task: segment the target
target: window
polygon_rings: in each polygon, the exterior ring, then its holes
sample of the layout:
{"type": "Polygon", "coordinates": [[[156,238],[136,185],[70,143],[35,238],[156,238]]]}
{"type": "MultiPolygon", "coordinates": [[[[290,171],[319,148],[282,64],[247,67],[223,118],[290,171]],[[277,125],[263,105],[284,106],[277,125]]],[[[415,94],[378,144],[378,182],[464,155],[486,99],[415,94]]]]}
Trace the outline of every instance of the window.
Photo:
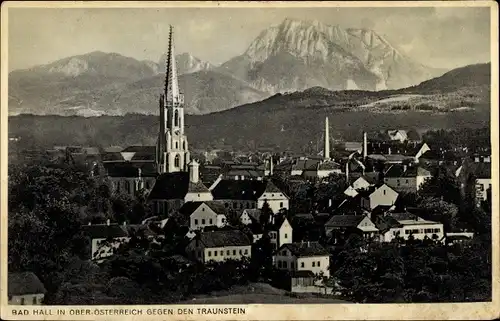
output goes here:
{"type": "Polygon", "coordinates": [[[236,250],[233,250],[233,255],[236,255],[236,250]]]}
{"type": "Polygon", "coordinates": [[[274,197],[274,194],[272,194],[272,197],[274,197]]]}
{"type": "Polygon", "coordinates": [[[243,254],[241,248],[239,251],[240,256],[241,255],[243,254]]]}
{"type": "MultiPolygon", "coordinates": [[[[400,184],[400,180],[398,178],[397,183],[398,187],[400,184]]],[[[384,194],[385,194],[385,193],[384,192],[384,194]]]]}
{"type": "Polygon", "coordinates": [[[407,180],[406,178],[406,184],[410,183],[409,182],[408,178],[407,180]]]}
{"type": "Polygon", "coordinates": [[[477,190],[482,191],[480,192],[484,191],[484,186],[481,184],[477,184],[479,185],[476,185],[477,190]]]}
{"type": "Polygon", "coordinates": [[[178,142],[175,142],[175,148],[178,149],[178,142]]]}
{"type": "Polygon", "coordinates": [[[35,305],[37,304],[37,297],[35,296],[33,296],[32,300],[32,304],[35,305]]]}
{"type": "Polygon", "coordinates": [[[211,257],[211,251],[208,251],[208,257],[211,257]]]}
{"type": "Polygon", "coordinates": [[[301,262],[301,268],[304,268],[305,266],[304,262],[301,262]]]}
{"type": "Polygon", "coordinates": [[[205,225],[205,219],[202,219],[202,225],[205,225]]]}
{"type": "Polygon", "coordinates": [[[411,233],[410,232],[409,230],[405,230],[405,234],[407,235],[411,233]]]}
{"type": "Polygon", "coordinates": [[[174,126],[179,126],[179,115],[177,109],[174,114],[174,126]]]}
{"type": "Polygon", "coordinates": [[[228,255],[230,255],[230,250],[227,250],[226,255],[230,256],[228,255]]]}
{"type": "Polygon", "coordinates": [[[174,166],[176,167],[180,167],[180,156],[177,154],[174,159],[174,166]]]}
{"type": "Polygon", "coordinates": [[[280,202],[280,208],[283,208],[283,202],[280,202]]]}
{"type": "Polygon", "coordinates": [[[248,253],[248,249],[245,249],[244,252],[245,255],[249,254],[248,253]]]}
{"type": "MultiPolygon", "coordinates": [[[[205,211],[205,208],[202,208],[202,211],[205,211]]],[[[198,195],[199,197],[199,194],[198,195]]]]}
{"type": "Polygon", "coordinates": [[[249,209],[250,207],[250,205],[247,201],[246,206],[246,208],[249,209]]]}
{"type": "Polygon", "coordinates": [[[222,222],[223,224],[226,223],[226,219],[224,218],[222,218],[222,222]]]}
{"type": "Polygon", "coordinates": [[[186,143],[184,140],[183,145],[183,150],[186,150],[186,143]]]}
{"type": "Polygon", "coordinates": [[[285,240],[287,237],[287,233],[285,233],[284,236],[285,240]]]}
{"type": "Polygon", "coordinates": [[[386,190],[383,190],[383,195],[386,195],[386,190]]]}
{"type": "Polygon", "coordinates": [[[283,268],[287,268],[287,262],[285,261],[283,261],[283,268]]]}
{"type": "Polygon", "coordinates": [[[195,218],[194,223],[195,226],[198,225],[198,219],[196,219],[195,218]]]}
{"type": "Polygon", "coordinates": [[[220,252],[220,256],[223,256],[224,255],[224,251],[222,249],[220,252]]]}
{"type": "Polygon", "coordinates": [[[209,219],[209,224],[212,225],[213,224],[213,220],[211,219],[209,219]]]}
{"type": "Polygon", "coordinates": [[[230,205],[226,202],[225,204],[224,202],[224,204],[227,209],[229,206],[230,205]]]}
{"type": "Polygon", "coordinates": [[[312,267],[315,267],[315,262],[313,260],[312,265],[312,267]]]}
{"type": "Polygon", "coordinates": [[[281,262],[282,263],[283,262],[279,261],[276,263],[278,264],[278,268],[281,268],[282,266],[281,262]]]}
{"type": "Polygon", "coordinates": [[[214,256],[217,256],[218,252],[216,251],[214,251],[214,256]]]}
{"type": "Polygon", "coordinates": [[[287,251],[285,250],[283,250],[281,254],[283,256],[287,256],[287,251]]]}
{"type": "Polygon", "coordinates": [[[317,266],[320,267],[320,261],[317,261],[317,266]]]}
{"type": "Polygon", "coordinates": [[[132,192],[130,190],[130,183],[129,181],[125,181],[125,189],[127,193],[128,193],[132,192]]]}
{"type": "Polygon", "coordinates": [[[20,304],[23,305],[25,304],[25,299],[23,298],[20,299],[20,304]]]}

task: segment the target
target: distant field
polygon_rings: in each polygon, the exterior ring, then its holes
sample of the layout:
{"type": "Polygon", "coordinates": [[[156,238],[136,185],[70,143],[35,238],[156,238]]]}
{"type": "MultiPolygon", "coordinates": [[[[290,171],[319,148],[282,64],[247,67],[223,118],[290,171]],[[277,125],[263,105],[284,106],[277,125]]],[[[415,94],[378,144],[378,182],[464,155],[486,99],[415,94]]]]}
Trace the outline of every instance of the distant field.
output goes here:
{"type": "Polygon", "coordinates": [[[264,283],[253,283],[246,286],[235,286],[229,289],[229,290],[214,292],[208,295],[200,295],[193,299],[180,302],[180,304],[261,304],[265,303],[270,304],[282,304],[305,303],[315,304],[324,303],[351,303],[349,302],[333,298],[324,298],[316,297],[311,294],[299,294],[300,297],[292,297],[289,292],[271,286],[271,285],[264,283]]]}
{"type": "Polygon", "coordinates": [[[299,303],[320,304],[335,303],[340,304],[349,302],[336,299],[310,297],[304,298],[296,298],[283,295],[261,294],[238,294],[234,295],[209,298],[196,299],[180,302],[180,304],[295,304],[299,303]]]}

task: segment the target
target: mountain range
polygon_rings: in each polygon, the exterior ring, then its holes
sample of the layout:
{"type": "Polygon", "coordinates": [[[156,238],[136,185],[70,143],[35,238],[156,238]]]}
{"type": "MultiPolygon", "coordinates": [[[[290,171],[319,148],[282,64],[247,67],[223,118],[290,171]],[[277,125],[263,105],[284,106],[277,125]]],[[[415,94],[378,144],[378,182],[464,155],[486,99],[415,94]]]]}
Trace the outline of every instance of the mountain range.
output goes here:
{"type": "MultiPolygon", "coordinates": [[[[209,114],[187,116],[185,121],[186,129],[191,148],[202,148],[231,146],[236,149],[253,149],[259,146],[269,146],[276,150],[291,149],[297,151],[317,151],[321,147],[325,116],[329,117],[331,140],[360,141],[363,130],[368,132],[400,128],[421,131],[432,129],[485,128],[490,127],[491,64],[478,64],[455,69],[441,76],[412,87],[397,90],[369,91],[356,90],[334,91],[319,87],[283,94],[279,93],[260,101],[209,114]]],[[[152,115],[128,114],[123,116],[77,117],[22,115],[9,117],[9,137],[20,137],[23,145],[33,147],[61,145],[110,146],[150,145],[155,143],[159,128],[158,116],[152,115]]],[[[130,99],[134,105],[134,95],[123,97],[123,103],[130,99]]],[[[131,87],[130,92],[137,91],[131,87]]],[[[207,71],[200,73],[211,74],[207,71]]]]}
{"type": "MultiPolygon", "coordinates": [[[[185,53],[176,56],[180,85],[186,96],[186,114],[204,114],[221,111],[264,99],[278,93],[285,93],[319,87],[334,91],[343,90],[361,90],[376,91],[409,87],[443,74],[446,70],[427,67],[409,58],[375,31],[366,29],[346,29],[317,22],[292,19],[286,19],[278,25],[264,30],[249,46],[244,53],[217,66],[185,53]]],[[[12,71],[9,75],[9,115],[24,113],[91,116],[108,115],[123,115],[127,113],[157,114],[159,94],[163,85],[164,56],[157,62],[146,60],[141,61],[115,53],[96,52],[65,58],[52,63],[23,70],[12,71]]]]}

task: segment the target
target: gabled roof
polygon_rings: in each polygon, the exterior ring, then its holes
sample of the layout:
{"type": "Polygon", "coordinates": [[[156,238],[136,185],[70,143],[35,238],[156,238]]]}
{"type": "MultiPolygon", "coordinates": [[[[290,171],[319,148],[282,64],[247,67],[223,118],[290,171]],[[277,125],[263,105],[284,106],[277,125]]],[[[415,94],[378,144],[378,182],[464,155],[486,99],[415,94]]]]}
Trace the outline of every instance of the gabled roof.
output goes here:
{"type": "Polygon", "coordinates": [[[231,246],[247,246],[252,244],[251,240],[247,236],[246,234],[239,230],[220,230],[216,231],[204,232],[200,234],[200,240],[205,246],[209,248],[231,246]]]}
{"type": "Polygon", "coordinates": [[[325,226],[334,227],[345,227],[343,228],[352,227],[357,227],[359,224],[366,216],[362,215],[333,215],[328,221],[325,225],[325,226]]]}
{"type": "Polygon", "coordinates": [[[396,165],[391,165],[387,171],[385,172],[384,176],[389,178],[408,177],[427,176],[431,176],[431,172],[426,169],[420,166],[407,166],[405,171],[405,169],[404,165],[394,164],[396,165]]]}
{"type": "Polygon", "coordinates": [[[331,254],[322,245],[317,242],[296,242],[294,243],[290,243],[282,245],[280,249],[286,248],[290,250],[294,256],[299,257],[327,256],[331,254]]]}
{"type": "Polygon", "coordinates": [[[245,211],[249,216],[252,220],[260,221],[259,220],[261,214],[261,210],[259,209],[244,209],[246,210],[242,211],[242,215],[245,211]]]}
{"type": "Polygon", "coordinates": [[[8,295],[11,296],[37,294],[45,294],[46,290],[43,284],[37,276],[32,272],[19,272],[15,273],[8,273],[8,288],[7,286],[8,295]]]}
{"type": "Polygon", "coordinates": [[[332,161],[328,161],[318,164],[317,169],[318,170],[336,170],[340,169],[340,164],[337,163],[332,161]]]}
{"type": "Polygon", "coordinates": [[[276,231],[280,229],[285,220],[287,220],[287,218],[283,216],[279,216],[270,227],[270,229],[276,231]]]}
{"type": "Polygon", "coordinates": [[[376,217],[374,223],[377,228],[383,233],[388,230],[392,228],[398,228],[402,227],[402,223],[401,225],[396,219],[391,216],[387,215],[389,216],[380,216],[376,217]]]}
{"type": "Polygon", "coordinates": [[[156,146],[130,146],[120,151],[123,152],[133,152],[137,153],[150,154],[155,155],[156,153],[156,146]]]}
{"type": "Polygon", "coordinates": [[[123,149],[122,147],[118,146],[108,146],[110,147],[105,147],[104,150],[105,153],[111,153],[116,152],[118,153],[122,151],[123,149]]]}
{"type": "Polygon", "coordinates": [[[162,174],[158,176],[154,186],[148,197],[149,200],[157,200],[161,199],[166,200],[180,199],[184,199],[184,198],[188,192],[209,192],[207,188],[203,188],[203,183],[199,182],[195,184],[191,184],[189,177],[189,173],[185,172],[177,172],[173,173],[168,173],[162,174]]]}

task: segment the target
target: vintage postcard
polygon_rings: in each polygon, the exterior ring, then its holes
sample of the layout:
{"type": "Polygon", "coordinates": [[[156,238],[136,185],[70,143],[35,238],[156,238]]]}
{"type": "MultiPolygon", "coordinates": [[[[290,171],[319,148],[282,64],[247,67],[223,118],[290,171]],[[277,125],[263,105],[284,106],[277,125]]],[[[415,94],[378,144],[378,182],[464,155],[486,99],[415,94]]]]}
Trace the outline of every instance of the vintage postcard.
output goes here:
{"type": "Polygon", "coordinates": [[[494,1],[387,2],[24,2],[2,2],[1,29],[1,318],[7,320],[292,320],[494,319],[500,316],[498,164],[498,5],[494,1]]]}

